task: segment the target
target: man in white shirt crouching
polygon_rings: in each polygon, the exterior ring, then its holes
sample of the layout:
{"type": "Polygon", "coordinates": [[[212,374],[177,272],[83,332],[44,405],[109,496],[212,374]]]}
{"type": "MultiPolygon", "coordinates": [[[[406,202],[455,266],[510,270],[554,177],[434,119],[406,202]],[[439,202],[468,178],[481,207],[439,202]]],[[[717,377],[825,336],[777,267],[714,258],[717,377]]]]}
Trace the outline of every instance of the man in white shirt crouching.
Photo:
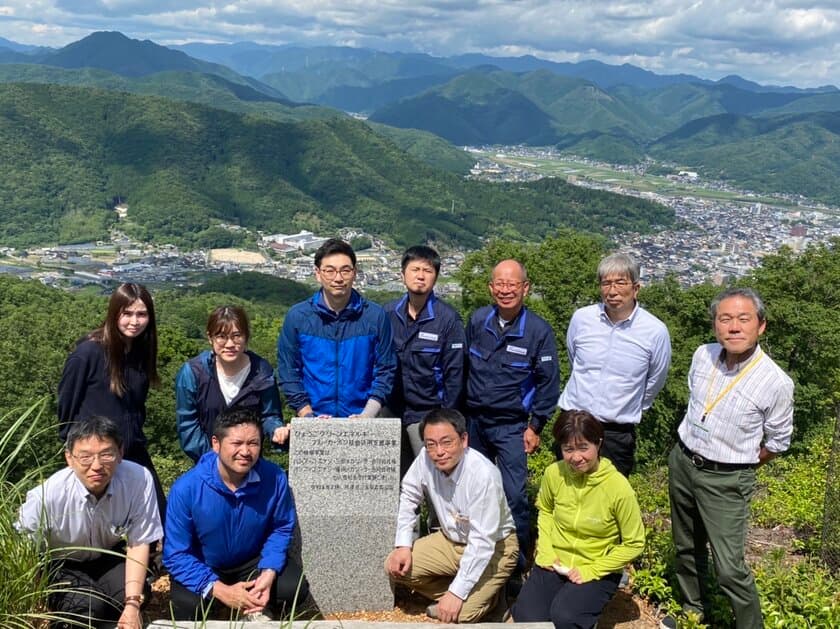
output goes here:
{"type": "Polygon", "coordinates": [[[110,418],[95,416],[73,424],[67,435],[65,447],[66,467],[53,474],[46,482],[29,491],[15,527],[45,545],[52,559],[51,586],[49,608],[54,627],[111,627],[116,620],[120,629],[142,629],[141,609],[151,591],[146,580],[151,545],[163,536],[153,479],[149,471],[136,463],[122,460],[122,430],[110,418]]]}
{"type": "Polygon", "coordinates": [[[499,596],[504,596],[504,585],[516,566],[519,551],[513,519],[507,504],[499,471],[488,459],[468,447],[468,435],[465,417],[455,409],[432,410],[421,422],[420,431],[425,445],[402,480],[395,547],[385,560],[385,569],[395,582],[404,584],[424,596],[436,602],[427,609],[427,614],[444,622],[476,623],[495,607],[499,596]],[[441,529],[414,542],[413,535],[419,508],[426,494],[440,520],[441,529]]]}

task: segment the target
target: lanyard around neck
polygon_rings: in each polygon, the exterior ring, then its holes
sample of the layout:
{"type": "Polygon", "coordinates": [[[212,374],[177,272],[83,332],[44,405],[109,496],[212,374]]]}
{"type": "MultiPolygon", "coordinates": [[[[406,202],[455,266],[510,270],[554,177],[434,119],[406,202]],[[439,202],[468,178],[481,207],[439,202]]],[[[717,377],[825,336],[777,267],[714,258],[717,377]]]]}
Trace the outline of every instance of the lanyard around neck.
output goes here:
{"type": "Polygon", "coordinates": [[[744,367],[739,372],[713,401],[709,402],[717,377],[716,371],[707,391],[706,398],[704,405],[704,412],[700,422],[704,422],[706,418],[717,405],[735,386],[758,362],[763,355],[761,348],[756,348],[756,356],[744,367]]]}

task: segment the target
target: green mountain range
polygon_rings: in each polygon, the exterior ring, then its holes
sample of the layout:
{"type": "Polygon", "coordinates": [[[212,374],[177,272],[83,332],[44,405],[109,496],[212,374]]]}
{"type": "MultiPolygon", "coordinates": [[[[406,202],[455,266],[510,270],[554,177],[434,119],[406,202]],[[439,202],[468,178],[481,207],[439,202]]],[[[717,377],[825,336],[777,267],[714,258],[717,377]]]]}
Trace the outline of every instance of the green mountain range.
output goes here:
{"type": "MultiPolygon", "coordinates": [[[[49,49],[14,50],[0,46],[0,82],[23,82],[96,87],[199,103],[234,112],[255,114],[282,121],[331,118],[345,115],[335,109],[288,100],[282,93],[265,83],[239,74],[220,64],[193,59],[181,51],[172,50],[149,41],[138,41],[113,32],[101,32],[92,34],[57,51],[49,49]]],[[[433,166],[465,174],[474,162],[469,156],[436,136],[419,130],[386,129],[373,125],[376,129],[412,155],[433,166]]]]}
{"type": "Polygon", "coordinates": [[[710,178],[732,180],[752,190],[769,190],[793,194],[802,194],[834,204],[840,204],[840,112],[821,112],[761,118],[724,114],[694,121],[652,143],[648,149],[653,156],[692,165],[710,178]]]}
{"type": "Polygon", "coordinates": [[[193,246],[210,246],[218,236],[217,222],[231,223],[271,232],[291,232],[306,228],[326,233],[342,226],[356,226],[400,244],[433,241],[475,245],[487,235],[534,238],[564,225],[587,229],[644,229],[673,222],[672,211],[649,202],[577,189],[558,181],[499,185],[467,181],[428,166],[412,158],[363,123],[349,118],[284,122],[218,110],[195,104],[97,89],[35,84],[6,84],[0,86],[0,231],[4,244],[83,241],[103,237],[116,218],[111,208],[118,199],[129,204],[128,221],[120,227],[140,238],[193,246]]]}

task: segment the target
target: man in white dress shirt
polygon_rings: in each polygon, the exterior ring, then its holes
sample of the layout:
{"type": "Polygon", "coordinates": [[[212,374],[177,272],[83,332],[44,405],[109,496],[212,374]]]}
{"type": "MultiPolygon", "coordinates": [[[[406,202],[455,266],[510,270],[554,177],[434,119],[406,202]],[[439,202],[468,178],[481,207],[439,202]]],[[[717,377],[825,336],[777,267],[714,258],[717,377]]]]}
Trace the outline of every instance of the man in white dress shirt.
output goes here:
{"type": "Polygon", "coordinates": [[[141,609],[150,590],[146,582],[150,545],[163,537],[152,476],[146,468],[132,462],[122,460],[122,432],[111,419],[95,416],[74,424],[66,437],[65,458],[68,466],[52,475],[45,483],[29,491],[20,511],[16,528],[31,535],[51,551],[56,571],[51,577],[53,591],[48,605],[54,617],[65,619],[52,626],[112,626],[115,619],[121,629],[140,629],[142,625],[141,609]]]}
{"type": "Polygon", "coordinates": [[[685,609],[701,614],[708,601],[705,586],[708,569],[707,543],[711,547],[718,583],[732,605],[738,629],[763,628],[759,599],[752,574],[744,559],[746,533],[749,522],[749,501],[755,488],[755,469],[789,447],[793,425],[793,382],[760,347],[758,341],[766,326],[764,305],[756,292],[748,288],[732,288],[718,295],[710,307],[717,343],[700,346],[694,354],[688,378],[690,395],[687,411],[678,429],[679,441],[669,455],[669,488],[673,534],[676,552],[676,571],[685,609]]]}
{"type": "Polygon", "coordinates": [[[604,428],[604,441],[601,447],[601,456],[608,458],[623,475],[628,476],[632,470],[635,456],[636,428],[644,411],[650,408],[656,396],[665,384],[671,359],[670,337],[665,324],[638,304],[637,299],[640,283],[640,265],[630,255],[618,253],[607,256],[600,261],[597,272],[603,302],[578,309],[572,316],[567,332],[567,350],[572,371],[558,404],[564,410],[585,410],[597,418],[604,428]]]}
{"type": "Polygon", "coordinates": [[[508,578],[516,566],[519,552],[514,523],[505,496],[499,470],[489,460],[469,447],[466,421],[461,413],[453,409],[435,409],[422,420],[420,428],[424,447],[403,478],[394,551],[385,560],[385,571],[397,582],[402,583],[435,602],[426,613],[444,622],[476,623],[494,608],[508,578]],[[441,530],[414,541],[414,527],[425,493],[440,519],[441,530]]]}

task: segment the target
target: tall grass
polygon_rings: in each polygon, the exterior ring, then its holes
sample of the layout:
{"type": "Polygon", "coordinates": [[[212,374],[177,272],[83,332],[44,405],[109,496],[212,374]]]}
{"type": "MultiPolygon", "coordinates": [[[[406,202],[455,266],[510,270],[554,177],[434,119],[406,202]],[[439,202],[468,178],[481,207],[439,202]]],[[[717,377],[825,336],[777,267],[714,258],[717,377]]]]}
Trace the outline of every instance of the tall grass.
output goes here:
{"type": "Polygon", "coordinates": [[[41,627],[50,619],[46,605],[49,592],[49,553],[26,535],[19,533],[14,526],[27,490],[41,482],[49,468],[47,463],[40,463],[31,447],[44,432],[53,428],[45,413],[46,401],[41,400],[19,414],[13,412],[0,419],[0,529],[0,572],[3,576],[0,591],[0,626],[11,629],[25,629],[41,627]]]}

